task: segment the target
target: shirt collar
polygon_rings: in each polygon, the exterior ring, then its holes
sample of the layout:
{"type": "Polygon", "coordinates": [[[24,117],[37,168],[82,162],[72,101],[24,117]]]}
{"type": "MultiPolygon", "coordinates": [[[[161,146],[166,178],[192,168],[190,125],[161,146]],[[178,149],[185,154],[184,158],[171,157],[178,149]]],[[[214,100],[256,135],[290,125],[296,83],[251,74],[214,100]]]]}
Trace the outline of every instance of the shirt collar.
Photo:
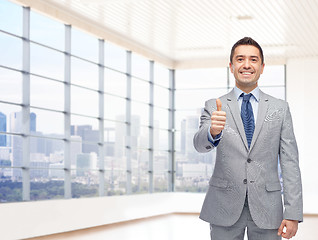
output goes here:
{"type": "MultiPolygon", "coordinates": [[[[257,86],[255,89],[250,92],[256,101],[259,102],[259,95],[260,95],[259,91],[259,87],[257,86]]],[[[237,101],[239,100],[240,96],[242,93],[246,94],[246,93],[242,91],[242,90],[235,86],[234,89],[234,91],[237,101]]]]}

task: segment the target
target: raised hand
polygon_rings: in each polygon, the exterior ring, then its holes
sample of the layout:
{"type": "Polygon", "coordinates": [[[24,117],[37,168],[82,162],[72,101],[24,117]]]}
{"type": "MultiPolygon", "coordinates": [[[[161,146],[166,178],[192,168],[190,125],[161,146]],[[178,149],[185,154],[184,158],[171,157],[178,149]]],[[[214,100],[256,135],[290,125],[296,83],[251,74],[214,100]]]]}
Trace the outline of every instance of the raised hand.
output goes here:
{"type": "Polygon", "coordinates": [[[210,131],[213,138],[216,136],[221,133],[221,132],[224,128],[226,120],[226,112],[222,111],[222,103],[220,99],[216,99],[217,111],[212,112],[211,121],[211,127],[210,131]]]}

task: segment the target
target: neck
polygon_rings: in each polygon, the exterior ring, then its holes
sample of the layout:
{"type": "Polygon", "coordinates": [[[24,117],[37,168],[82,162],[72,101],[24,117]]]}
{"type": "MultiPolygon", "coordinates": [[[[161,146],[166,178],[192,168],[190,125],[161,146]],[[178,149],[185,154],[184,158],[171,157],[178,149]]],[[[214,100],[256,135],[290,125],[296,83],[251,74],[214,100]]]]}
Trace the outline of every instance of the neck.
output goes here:
{"type": "Polygon", "coordinates": [[[244,92],[248,94],[249,93],[255,89],[258,85],[257,84],[250,86],[241,86],[237,84],[236,83],[236,87],[243,91],[244,92]]]}

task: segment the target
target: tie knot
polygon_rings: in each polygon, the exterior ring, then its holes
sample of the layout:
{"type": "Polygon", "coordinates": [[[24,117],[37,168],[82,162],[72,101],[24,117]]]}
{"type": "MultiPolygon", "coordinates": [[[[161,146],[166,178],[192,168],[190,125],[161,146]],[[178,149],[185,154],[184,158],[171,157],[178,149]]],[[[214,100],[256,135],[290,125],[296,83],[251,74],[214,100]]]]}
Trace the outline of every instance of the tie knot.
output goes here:
{"type": "Polygon", "coordinates": [[[243,101],[249,101],[251,96],[253,95],[250,93],[245,95],[243,92],[241,95],[243,97],[243,101]]]}

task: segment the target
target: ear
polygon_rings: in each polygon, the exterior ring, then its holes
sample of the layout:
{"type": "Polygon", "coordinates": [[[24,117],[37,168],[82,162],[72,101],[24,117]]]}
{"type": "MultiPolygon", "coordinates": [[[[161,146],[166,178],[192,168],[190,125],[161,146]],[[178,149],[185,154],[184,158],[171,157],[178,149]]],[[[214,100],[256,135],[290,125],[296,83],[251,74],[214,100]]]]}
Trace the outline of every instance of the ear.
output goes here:
{"type": "Polygon", "coordinates": [[[262,68],[261,71],[261,75],[263,73],[265,65],[265,63],[263,63],[261,67],[262,68]]]}
{"type": "Polygon", "coordinates": [[[229,66],[229,67],[231,71],[231,73],[234,73],[234,66],[230,61],[229,66]]]}

